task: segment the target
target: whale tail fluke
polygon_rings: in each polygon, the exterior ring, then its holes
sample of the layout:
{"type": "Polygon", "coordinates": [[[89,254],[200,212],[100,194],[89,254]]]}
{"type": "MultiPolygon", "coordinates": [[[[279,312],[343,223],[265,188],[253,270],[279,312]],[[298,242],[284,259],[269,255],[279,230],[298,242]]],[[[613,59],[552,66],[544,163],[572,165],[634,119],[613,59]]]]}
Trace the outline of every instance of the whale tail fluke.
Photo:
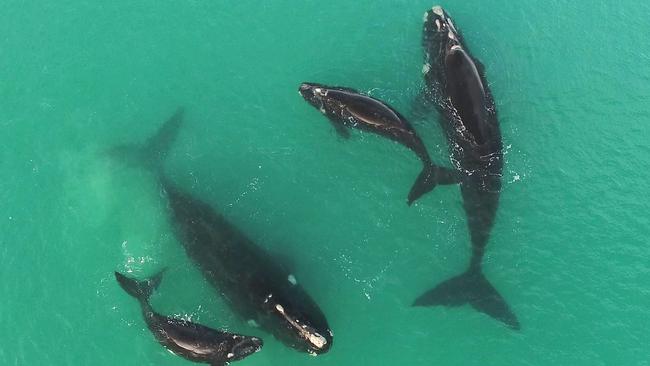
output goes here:
{"type": "Polygon", "coordinates": [[[468,303],[477,310],[490,316],[502,322],[514,330],[520,330],[520,324],[516,316],[511,310],[505,300],[485,277],[479,269],[471,269],[466,272],[458,276],[441,283],[436,287],[420,296],[413,304],[413,306],[435,306],[440,305],[452,307],[462,305],[468,303]]]}
{"type": "Polygon", "coordinates": [[[161,281],[164,269],[152,277],[144,280],[137,280],[126,276],[118,272],[115,272],[115,276],[117,281],[124,291],[137,299],[142,303],[147,303],[154,290],[158,287],[161,281]]]}
{"type": "Polygon", "coordinates": [[[171,146],[175,140],[183,121],[184,109],[181,107],[159,128],[155,135],[149,138],[145,143],[140,145],[134,144],[126,144],[115,146],[107,151],[109,155],[130,165],[139,166],[143,166],[153,171],[160,171],[163,163],[171,146]]]}
{"type": "Polygon", "coordinates": [[[434,164],[426,164],[423,168],[412,187],[408,195],[407,202],[409,206],[416,200],[420,198],[420,197],[434,189],[437,185],[441,184],[444,185],[459,183],[458,174],[455,170],[438,166],[434,164]]]}

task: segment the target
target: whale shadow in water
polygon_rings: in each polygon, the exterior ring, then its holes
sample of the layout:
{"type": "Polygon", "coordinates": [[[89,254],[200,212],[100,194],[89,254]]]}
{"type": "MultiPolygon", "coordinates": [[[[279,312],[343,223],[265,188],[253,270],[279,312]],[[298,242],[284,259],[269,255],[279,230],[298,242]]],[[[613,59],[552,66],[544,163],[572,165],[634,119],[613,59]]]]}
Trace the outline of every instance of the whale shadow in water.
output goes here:
{"type": "Polygon", "coordinates": [[[472,254],[469,267],[465,273],[444,282],[422,295],[414,302],[414,306],[456,306],[467,304],[515,329],[520,329],[520,322],[505,300],[485,277],[481,267],[482,261],[496,215],[500,194],[503,163],[502,141],[494,101],[485,78],[484,69],[480,62],[471,56],[453,22],[446,12],[439,5],[424,13],[423,45],[425,53],[425,63],[422,71],[425,79],[425,91],[422,98],[431,106],[435,106],[441,115],[439,122],[447,137],[453,161],[459,169],[461,192],[472,244],[472,254]]]}
{"type": "Polygon", "coordinates": [[[277,261],[209,205],[181,189],[164,174],[163,162],[177,135],[183,121],[184,109],[180,109],[162,125],[156,134],[141,145],[121,145],[110,149],[109,154],[117,159],[151,170],[166,194],[169,208],[169,215],[176,235],[189,257],[198,267],[207,281],[224,296],[233,311],[243,319],[260,325],[262,329],[272,334],[286,345],[295,349],[315,355],[327,352],[332,346],[333,336],[323,312],[316,303],[285,266],[277,261]]]}
{"type": "Polygon", "coordinates": [[[125,292],[139,300],[143,316],[149,329],[158,341],[162,345],[173,353],[193,362],[206,363],[212,366],[220,366],[227,365],[231,362],[241,360],[261,349],[263,343],[261,339],[254,337],[236,334],[211,328],[190,321],[162,315],[153,310],[148,299],[160,283],[162,278],[162,271],[149,279],[139,281],[125,276],[119,272],[115,272],[116,280],[125,292]]]}

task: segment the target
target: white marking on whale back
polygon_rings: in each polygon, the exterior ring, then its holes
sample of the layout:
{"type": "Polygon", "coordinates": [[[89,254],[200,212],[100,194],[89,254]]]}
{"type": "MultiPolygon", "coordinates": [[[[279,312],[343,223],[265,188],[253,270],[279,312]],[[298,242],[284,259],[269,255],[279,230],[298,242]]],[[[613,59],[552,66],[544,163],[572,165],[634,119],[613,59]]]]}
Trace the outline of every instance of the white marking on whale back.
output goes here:
{"type": "Polygon", "coordinates": [[[425,63],[422,68],[422,74],[426,74],[430,71],[431,67],[429,63],[425,63]]]}
{"type": "Polygon", "coordinates": [[[259,328],[260,325],[256,322],[257,321],[253,319],[249,319],[247,322],[248,325],[255,328],[259,328]]]}
{"type": "Polygon", "coordinates": [[[428,20],[428,18],[429,12],[427,12],[429,11],[425,12],[423,18],[423,22],[425,22],[425,24],[428,20]]]}
{"type": "Polygon", "coordinates": [[[277,303],[276,308],[281,314],[284,314],[284,309],[282,305],[278,304],[277,303]]]}
{"type": "Polygon", "coordinates": [[[231,358],[235,356],[234,355],[233,353],[228,353],[227,356],[227,358],[231,358]]]}
{"type": "Polygon", "coordinates": [[[292,274],[290,274],[287,279],[288,279],[288,280],[292,285],[296,285],[297,283],[297,281],[294,275],[292,274]]]}

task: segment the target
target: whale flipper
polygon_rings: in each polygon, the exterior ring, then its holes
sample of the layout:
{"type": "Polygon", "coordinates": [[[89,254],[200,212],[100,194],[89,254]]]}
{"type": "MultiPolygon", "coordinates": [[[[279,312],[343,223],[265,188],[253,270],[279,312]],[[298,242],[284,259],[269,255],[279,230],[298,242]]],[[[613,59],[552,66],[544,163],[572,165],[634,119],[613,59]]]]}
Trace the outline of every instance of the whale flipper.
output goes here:
{"type": "Polygon", "coordinates": [[[459,179],[457,171],[449,168],[442,167],[432,164],[426,164],[414,183],[408,195],[407,204],[410,205],[416,200],[433,189],[438,184],[446,185],[459,183],[459,179]]]}
{"type": "Polygon", "coordinates": [[[150,137],[143,145],[129,144],[119,145],[112,148],[108,151],[109,155],[132,165],[144,166],[149,169],[156,171],[160,170],[170,148],[174,141],[183,122],[184,108],[180,107],[158,130],[154,136],[150,137]]]}
{"type": "Polygon", "coordinates": [[[125,292],[142,302],[147,302],[152,293],[160,284],[164,270],[163,270],[150,278],[143,280],[138,280],[127,277],[119,272],[115,272],[115,276],[117,281],[125,292]]]}
{"type": "Polygon", "coordinates": [[[485,277],[480,269],[472,270],[470,270],[458,276],[441,283],[433,289],[425,293],[415,300],[412,306],[435,306],[439,305],[448,306],[458,306],[468,303],[477,310],[486,314],[502,322],[511,328],[516,330],[520,330],[520,324],[516,316],[511,310],[505,300],[485,277]]]}
{"type": "Polygon", "coordinates": [[[342,138],[348,140],[351,136],[351,132],[350,134],[349,128],[342,124],[330,120],[331,123],[335,129],[336,132],[338,136],[342,138]]]}

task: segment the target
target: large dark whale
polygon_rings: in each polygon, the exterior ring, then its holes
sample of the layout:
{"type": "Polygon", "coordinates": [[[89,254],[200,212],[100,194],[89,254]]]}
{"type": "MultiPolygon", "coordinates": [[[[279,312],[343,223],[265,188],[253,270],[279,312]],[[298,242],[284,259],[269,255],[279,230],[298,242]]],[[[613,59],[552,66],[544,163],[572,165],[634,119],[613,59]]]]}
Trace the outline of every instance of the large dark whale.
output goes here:
{"type": "Polygon", "coordinates": [[[346,137],[349,133],[347,129],[351,127],[378,134],[406,146],[416,154],[423,164],[423,168],[409,192],[407,201],[409,205],[424,194],[430,191],[438,184],[452,184],[458,182],[456,171],[433,164],[424,144],[408,121],[394,109],[387,104],[374,98],[364,95],[353,89],[342,87],[333,87],[315,83],[305,83],[300,84],[299,91],[302,97],[313,106],[318,109],[332,122],[339,134],[346,137]]]}
{"type": "Polygon", "coordinates": [[[319,307],[286,267],[278,262],[220,214],[205,203],[179,188],[163,172],[162,163],[175,138],[182,122],[183,110],[179,111],[167,121],[154,136],[141,146],[127,145],[117,146],[110,151],[113,156],[148,167],[154,172],[166,194],[174,229],[187,254],[197,265],[208,282],[224,295],[233,310],[246,320],[260,326],[290,347],[313,354],[320,354],[328,351],[332,344],[333,336],[325,317],[319,307]]]}
{"type": "Polygon", "coordinates": [[[493,317],[516,329],[521,328],[517,318],[503,298],[483,275],[481,265],[491,230],[495,220],[500,194],[503,162],[502,141],[494,101],[485,78],[482,65],[471,56],[448,14],[437,5],[425,13],[423,35],[423,44],[425,52],[425,63],[423,69],[425,84],[424,100],[436,106],[442,116],[439,120],[449,142],[453,162],[460,174],[460,186],[472,244],[472,254],[469,267],[465,273],[446,281],[419,297],[413,304],[419,306],[432,306],[437,305],[456,306],[468,303],[476,309],[493,317]]]}
{"type": "Polygon", "coordinates": [[[140,281],[127,277],[115,271],[116,280],[125,291],[139,301],[144,319],[148,327],[160,344],[175,354],[191,361],[208,364],[212,366],[223,366],[233,361],[240,360],[260,350],[263,344],[261,339],[254,337],[236,334],[218,330],[186,320],[164,316],[154,311],[149,302],[149,298],[161,280],[162,272],[151,278],[140,281]]]}

